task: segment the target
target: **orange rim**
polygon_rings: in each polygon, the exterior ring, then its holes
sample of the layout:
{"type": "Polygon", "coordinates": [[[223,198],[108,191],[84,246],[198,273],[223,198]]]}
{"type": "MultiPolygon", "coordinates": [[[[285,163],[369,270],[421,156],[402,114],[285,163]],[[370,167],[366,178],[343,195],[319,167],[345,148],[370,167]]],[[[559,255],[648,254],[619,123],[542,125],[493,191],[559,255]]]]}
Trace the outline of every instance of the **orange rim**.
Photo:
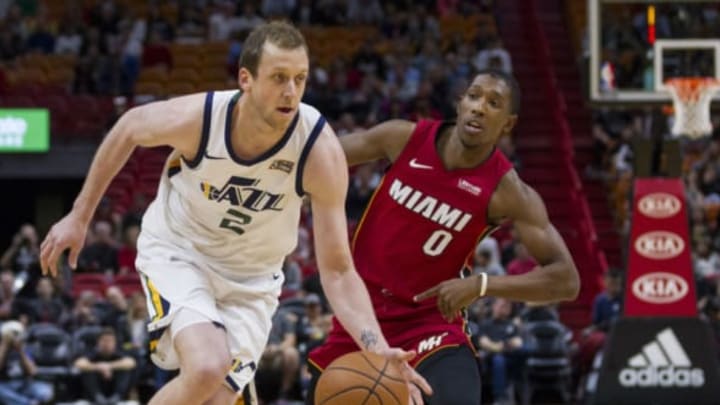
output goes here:
{"type": "MultiPolygon", "coordinates": [[[[720,80],[708,77],[679,77],[677,78],[673,78],[665,81],[665,85],[674,89],[680,100],[684,102],[696,101],[704,89],[715,86],[720,86],[720,80]]],[[[665,112],[665,107],[662,111],[665,112]]]]}

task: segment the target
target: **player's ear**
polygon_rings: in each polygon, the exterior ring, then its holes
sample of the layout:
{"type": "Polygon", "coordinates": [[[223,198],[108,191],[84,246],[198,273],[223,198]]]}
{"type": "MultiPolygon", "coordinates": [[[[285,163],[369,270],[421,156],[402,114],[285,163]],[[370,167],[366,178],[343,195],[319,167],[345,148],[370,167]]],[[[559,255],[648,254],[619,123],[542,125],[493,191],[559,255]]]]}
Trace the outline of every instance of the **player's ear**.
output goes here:
{"type": "Polygon", "coordinates": [[[501,135],[507,135],[511,134],[512,131],[517,122],[518,118],[519,117],[515,114],[511,114],[513,115],[509,115],[505,123],[502,128],[501,135]]]}
{"type": "Polygon", "coordinates": [[[253,79],[252,73],[248,69],[241,67],[238,71],[238,83],[241,90],[246,93],[250,90],[253,79]]]}

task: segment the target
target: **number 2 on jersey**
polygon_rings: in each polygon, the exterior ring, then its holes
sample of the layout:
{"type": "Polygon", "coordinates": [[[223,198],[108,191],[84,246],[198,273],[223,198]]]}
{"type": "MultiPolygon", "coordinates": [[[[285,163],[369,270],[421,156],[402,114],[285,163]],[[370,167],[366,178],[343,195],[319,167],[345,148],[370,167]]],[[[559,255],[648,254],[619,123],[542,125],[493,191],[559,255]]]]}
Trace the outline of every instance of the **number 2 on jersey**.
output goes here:
{"type": "Polygon", "coordinates": [[[233,217],[231,218],[223,218],[219,226],[222,228],[229,229],[235,232],[239,235],[243,235],[244,229],[240,226],[249,224],[253,218],[248,215],[233,209],[229,209],[225,212],[233,217]]]}
{"type": "Polygon", "coordinates": [[[446,248],[454,236],[450,232],[441,229],[437,230],[430,235],[423,246],[424,253],[430,256],[437,256],[441,254],[446,248]]]}

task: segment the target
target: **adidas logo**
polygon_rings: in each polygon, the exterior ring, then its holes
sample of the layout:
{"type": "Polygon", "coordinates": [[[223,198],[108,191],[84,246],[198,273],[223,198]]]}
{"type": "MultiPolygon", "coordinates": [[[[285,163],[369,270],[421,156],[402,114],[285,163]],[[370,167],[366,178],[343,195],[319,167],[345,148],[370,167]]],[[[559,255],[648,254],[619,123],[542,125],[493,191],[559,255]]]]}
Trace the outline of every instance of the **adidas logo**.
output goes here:
{"type": "Polygon", "coordinates": [[[691,362],[672,329],[666,328],[657,334],[656,338],[644,346],[641,352],[631,357],[628,361],[628,367],[622,369],[619,375],[619,383],[625,387],[700,387],[704,385],[705,381],[704,371],[699,368],[693,368],[691,362]]]}

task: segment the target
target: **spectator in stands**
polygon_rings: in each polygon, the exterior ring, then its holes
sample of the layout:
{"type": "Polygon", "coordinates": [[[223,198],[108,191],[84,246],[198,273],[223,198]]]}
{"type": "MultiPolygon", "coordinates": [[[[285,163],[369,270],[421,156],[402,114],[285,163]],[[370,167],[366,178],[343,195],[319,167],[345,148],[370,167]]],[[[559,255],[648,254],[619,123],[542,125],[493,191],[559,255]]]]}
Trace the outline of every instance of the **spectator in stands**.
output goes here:
{"type": "Polygon", "coordinates": [[[488,43],[486,48],[479,51],[473,61],[474,67],[478,70],[485,70],[489,68],[497,68],[509,74],[512,74],[512,62],[509,52],[504,48],[500,38],[495,38],[488,43]]]}
{"type": "Polygon", "coordinates": [[[37,367],[25,345],[25,339],[24,335],[4,334],[0,341],[0,402],[9,405],[34,405],[50,402],[54,395],[53,385],[34,379],[37,367]]]}
{"type": "Polygon", "coordinates": [[[105,293],[105,301],[107,304],[102,314],[101,325],[113,328],[116,336],[120,343],[123,344],[130,341],[131,338],[127,320],[128,302],[119,287],[115,286],[109,286],[105,293]]]}
{"type": "Polygon", "coordinates": [[[294,259],[290,257],[286,257],[283,267],[284,279],[283,290],[294,293],[300,291],[302,287],[302,271],[299,265],[294,259]]]}
{"type": "Polygon", "coordinates": [[[518,327],[511,319],[512,309],[512,303],[508,300],[501,298],[495,298],[492,307],[492,313],[491,318],[484,321],[479,325],[479,331],[475,339],[477,345],[484,353],[484,362],[490,372],[490,377],[492,382],[493,398],[496,404],[508,404],[511,396],[509,391],[511,387],[509,379],[516,375],[520,366],[521,357],[517,355],[523,344],[518,327]]]}
{"type": "Polygon", "coordinates": [[[141,352],[146,352],[149,340],[147,326],[147,321],[149,317],[145,300],[145,296],[140,292],[136,292],[131,295],[129,299],[130,302],[126,317],[127,321],[127,327],[130,339],[129,342],[132,348],[141,352]]]}
{"type": "Polygon", "coordinates": [[[515,250],[515,257],[507,264],[507,275],[518,275],[527,273],[533,270],[537,265],[537,263],[529,253],[527,249],[523,244],[519,242],[515,244],[514,252],[515,250]]]}
{"type": "Polygon", "coordinates": [[[118,263],[119,269],[118,274],[131,274],[135,273],[135,261],[137,253],[137,241],[140,230],[140,225],[136,222],[132,221],[128,224],[126,224],[123,233],[124,239],[124,243],[118,251],[118,263]]]}
{"type": "Polygon", "coordinates": [[[310,25],[315,22],[314,19],[314,0],[299,0],[299,4],[295,8],[291,16],[293,22],[298,26],[302,27],[310,25]]]}
{"type": "Polygon", "coordinates": [[[236,5],[231,1],[216,1],[213,10],[209,13],[208,22],[208,41],[226,41],[230,39],[237,26],[237,19],[235,16],[236,5]]]}
{"type": "Polygon", "coordinates": [[[263,15],[270,19],[284,18],[292,13],[296,5],[296,0],[262,0],[260,8],[263,15]]]}
{"type": "Polygon", "coordinates": [[[116,335],[112,328],[106,328],[99,334],[95,350],[75,360],[75,366],[81,373],[82,386],[86,397],[99,405],[114,405],[121,401],[126,400],[130,389],[131,373],[136,368],[136,363],[132,356],[126,354],[118,348],[116,335]]]}
{"type": "Polygon", "coordinates": [[[271,354],[279,351],[282,365],[282,382],[280,388],[281,396],[287,398],[291,397],[291,391],[297,382],[300,368],[300,354],[297,347],[296,327],[297,329],[298,316],[289,310],[281,308],[275,314],[272,319],[272,328],[270,333],[267,347],[263,356],[274,356],[271,354]]]}
{"type": "Polygon", "coordinates": [[[237,31],[243,32],[247,32],[251,31],[256,27],[264,23],[265,21],[257,12],[254,2],[247,1],[244,2],[242,14],[238,18],[235,27],[237,31]]]}
{"type": "Polygon", "coordinates": [[[310,293],[304,299],[304,313],[297,322],[297,331],[296,333],[298,342],[301,346],[301,353],[308,353],[317,346],[323,343],[329,331],[331,324],[331,318],[327,315],[323,313],[321,300],[318,294],[310,293]]]}
{"type": "Polygon", "coordinates": [[[384,14],[382,6],[380,4],[379,0],[347,0],[347,21],[355,24],[368,25],[376,24],[382,21],[384,14]]]}
{"type": "Polygon", "coordinates": [[[12,271],[8,270],[2,270],[0,273],[0,320],[7,320],[13,316],[13,312],[16,306],[16,296],[14,287],[15,277],[12,271]]]}
{"type": "Polygon", "coordinates": [[[120,67],[120,86],[119,90],[120,94],[128,95],[132,94],[136,82],[139,76],[141,65],[141,61],[143,50],[143,43],[146,37],[147,29],[147,23],[144,16],[136,15],[131,19],[129,18],[122,21],[120,25],[119,45],[120,67]]]}
{"type": "Polygon", "coordinates": [[[353,179],[350,184],[346,200],[346,214],[348,219],[351,223],[359,221],[379,182],[372,165],[364,165],[357,168],[353,179]]]}
{"type": "Polygon", "coordinates": [[[715,250],[711,249],[710,242],[707,238],[704,238],[697,242],[692,256],[693,268],[696,279],[698,282],[698,296],[717,294],[716,285],[720,280],[720,256],[715,250]]]}
{"type": "Polygon", "coordinates": [[[32,318],[33,322],[50,323],[60,325],[65,321],[65,307],[63,302],[57,296],[55,292],[55,287],[51,278],[47,277],[41,277],[36,286],[36,297],[30,300],[30,305],[32,313],[32,318]]]}
{"type": "Polygon", "coordinates": [[[55,42],[54,53],[59,54],[67,54],[75,56],[79,54],[83,43],[83,38],[78,28],[69,21],[63,20],[60,25],[60,32],[59,32],[55,42]]]}
{"type": "Polygon", "coordinates": [[[39,263],[39,247],[37,233],[34,226],[26,223],[22,225],[13,238],[11,246],[7,248],[0,259],[0,268],[11,268],[16,274],[25,273],[37,270],[39,263]]]}
{"type": "Polygon", "coordinates": [[[160,3],[158,2],[149,2],[148,6],[147,25],[147,36],[146,40],[151,43],[154,42],[171,42],[174,38],[174,26],[161,14],[160,3]]]}
{"type": "Polygon", "coordinates": [[[55,32],[56,24],[49,18],[47,9],[43,4],[38,10],[36,17],[26,19],[26,29],[28,30],[29,34],[26,39],[26,46],[29,51],[37,51],[45,54],[49,54],[53,53],[55,46],[55,32]]]}
{"type": "Polygon", "coordinates": [[[116,242],[113,236],[112,225],[105,221],[96,221],[94,228],[94,242],[86,246],[80,254],[78,261],[78,271],[85,272],[103,273],[113,275],[118,271],[118,252],[116,246],[116,242]]]}
{"type": "Polygon", "coordinates": [[[476,249],[474,259],[473,273],[476,274],[482,273],[486,273],[490,275],[505,275],[505,270],[499,264],[492,261],[492,253],[489,249],[485,248],[476,249]]]}
{"type": "Polygon", "coordinates": [[[64,329],[72,331],[84,326],[100,325],[101,317],[95,305],[97,300],[95,292],[87,290],[80,293],[80,294],[76,301],[70,317],[64,326],[64,329]]]}
{"type": "Polygon", "coordinates": [[[622,272],[617,269],[611,269],[606,273],[605,280],[605,291],[600,293],[594,300],[592,312],[592,323],[595,328],[603,331],[607,331],[610,325],[619,317],[622,306],[622,281],[623,277],[622,272]]]}
{"type": "Polygon", "coordinates": [[[203,11],[198,5],[190,2],[183,2],[179,6],[178,20],[176,26],[176,37],[175,41],[179,43],[192,44],[198,44],[202,42],[205,37],[205,30],[206,30],[203,11]]]}

